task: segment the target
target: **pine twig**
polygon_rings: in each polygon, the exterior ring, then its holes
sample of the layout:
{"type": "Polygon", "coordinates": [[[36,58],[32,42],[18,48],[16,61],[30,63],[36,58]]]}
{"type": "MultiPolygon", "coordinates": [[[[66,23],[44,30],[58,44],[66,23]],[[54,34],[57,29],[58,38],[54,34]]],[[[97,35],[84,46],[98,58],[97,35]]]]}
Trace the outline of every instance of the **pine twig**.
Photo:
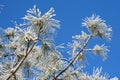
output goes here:
{"type": "Polygon", "coordinates": [[[6,80],[8,80],[16,73],[23,63],[27,57],[29,55],[35,44],[34,42],[30,49],[26,52],[26,54],[21,60],[16,67],[17,68],[13,71],[12,72],[7,78],[6,80]]]}
{"type": "Polygon", "coordinates": [[[55,79],[56,79],[67,70],[70,66],[71,65],[73,64],[81,52],[83,52],[88,43],[92,36],[93,35],[89,35],[89,36],[84,45],[83,44],[83,48],[79,51],[78,55],[77,53],[76,55],[66,67],[57,75],[56,75],[55,79]]]}

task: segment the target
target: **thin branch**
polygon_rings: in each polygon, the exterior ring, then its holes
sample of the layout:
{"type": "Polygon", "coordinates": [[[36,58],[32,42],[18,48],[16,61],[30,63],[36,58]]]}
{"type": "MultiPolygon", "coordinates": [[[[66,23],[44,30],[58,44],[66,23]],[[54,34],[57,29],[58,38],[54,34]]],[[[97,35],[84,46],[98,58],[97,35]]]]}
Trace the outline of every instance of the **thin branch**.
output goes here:
{"type": "Polygon", "coordinates": [[[88,43],[92,36],[93,35],[89,35],[89,36],[84,45],[82,49],[80,50],[78,54],[76,54],[76,55],[67,66],[68,67],[65,67],[58,75],[57,74],[55,78],[57,79],[60,75],[64,73],[70,66],[71,65],[73,64],[81,52],[83,52],[88,43]]]}
{"type": "MultiPolygon", "coordinates": [[[[67,61],[69,63],[71,62],[65,58],[61,58],[61,60],[67,61]]],[[[74,65],[72,63],[71,66],[75,69],[74,65]]]]}
{"type": "MultiPolygon", "coordinates": [[[[58,58],[61,60],[67,61],[69,63],[71,62],[65,58],[58,58]]],[[[53,79],[51,80],[56,80],[55,73],[53,75],[53,79]]],[[[74,69],[75,71],[74,65],[72,63],[71,65],[74,69]]],[[[61,69],[60,71],[62,71],[61,69]]],[[[59,80],[58,78],[57,80],[59,80]]]]}
{"type": "Polygon", "coordinates": [[[27,70],[28,78],[30,78],[30,70],[29,69],[27,70]]]}
{"type": "Polygon", "coordinates": [[[14,71],[12,72],[6,80],[8,80],[16,73],[23,63],[33,48],[35,44],[34,42],[30,49],[26,52],[26,54],[21,60],[14,71]]]}
{"type": "Polygon", "coordinates": [[[92,51],[94,49],[84,49],[84,51],[92,51]]]}
{"type": "Polygon", "coordinates": [[[13,54],[7,54],[3,55],[3,57],[7,57],[15,55],[13,54]]]}

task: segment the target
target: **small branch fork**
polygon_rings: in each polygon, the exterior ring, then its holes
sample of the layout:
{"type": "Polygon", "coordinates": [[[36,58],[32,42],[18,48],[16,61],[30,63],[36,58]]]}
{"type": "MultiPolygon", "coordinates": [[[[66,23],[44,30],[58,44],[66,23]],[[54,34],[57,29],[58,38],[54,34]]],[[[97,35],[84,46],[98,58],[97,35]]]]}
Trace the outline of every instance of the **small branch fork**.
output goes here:
{"type": "Polygon", "coordinates": [[[31,47],[31,48],[26,51],[26,54],[21,60],[16,67],[14,71],[12,71],[12,72],[9,76],[9,78],[8,76],[6,80],[10,80],[10,79],[18,70],[25,60],[32,50],[35,44],[35,42],[34,42],[31,47]]]}
{"type": "Polygon", "coordinates": [[[93,35],[89,35],[88,38],[82,48],[79,52],[77,55],[76,53],[76,55],[71,61],[59,74],[55,76],[54,80],[58,80],[56,79],[67,70],[75,61],[81,52],[83,52],[88,43],[92,36],[93,35]]]}

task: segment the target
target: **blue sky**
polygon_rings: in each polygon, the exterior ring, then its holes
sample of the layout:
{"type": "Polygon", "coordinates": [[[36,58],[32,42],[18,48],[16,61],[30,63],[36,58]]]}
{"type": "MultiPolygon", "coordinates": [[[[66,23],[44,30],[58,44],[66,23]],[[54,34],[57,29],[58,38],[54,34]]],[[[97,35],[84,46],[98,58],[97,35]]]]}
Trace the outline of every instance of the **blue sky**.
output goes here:
{"type": "Polygon", "coordinates": [[[26,10],[33,7],[34,4],[38,5],[37,6],[42,12],[43,13],[47,11],[52,7],[55,9],[55,13],[58,15],[55,18],[61,21],[60,24],[61,24],[61,28],[58,32],[55,39],[57,44],[70,42],[72,40],[71,37],[72,36],[78,34],[80,34],[81,30],[85,30],[86,32],[86,28],[81,26],[82,19],[88,16],[88,17],[92,15],[93,13],[101,16],[102,19],[106,20],[106,23],[111,26],[113,31],[112,34],[112,41],[108,42],[105,41],[98,38],[94,38],[89,44],[90,45],[92,45],[96,43],[103,44],[101,43],[106,43],[109,47],[110,51],[108,55],[108,57],[106,61],[102,61],[102,59],[101,58],[97,56],[93,56],[92,54],[86,55],[87,61],[86,67],[87,72],[92,72],[93,67],[98,67],[102,66],[103,68],[103,72],[109,73],[111,77],[116,76],[120,78],[120,60],[119,62],[120,56],[120,46],[119,48],[120,42],[120,20],[120,0],[0,0],[0,4],[4,5],[4,6],[0,14],[0,27],[1,27],[5,28],[14,26],[12,22],[12,21],[16,21],[19,23],[23,21],[19,18],[21,18],[26,14],[26,10]]]}

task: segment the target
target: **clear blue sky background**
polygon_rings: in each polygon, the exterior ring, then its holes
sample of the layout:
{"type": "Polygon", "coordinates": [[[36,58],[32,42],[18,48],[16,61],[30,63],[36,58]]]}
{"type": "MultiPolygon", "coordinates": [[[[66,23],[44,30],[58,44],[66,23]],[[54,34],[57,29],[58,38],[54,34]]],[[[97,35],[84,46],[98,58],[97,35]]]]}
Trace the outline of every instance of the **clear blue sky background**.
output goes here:
{"type": "Polygon", "coordinates": [[[38,5],[37,6],[42,12],[43,13],[49,10],[50,7],[54,7],[56,11],[54,12],[58,15],[55,18],[61,21],[60,24],[61,24],[61,28],[58,32],[56,38],[56,43],[58,44],[63,43],[67,43],[67,42],[72,40],[71,37],[72,36],[78,34],[80,34],[81,30],[85,30],[86,32],[86,28],[81,26],[82,19],[86,17],[87,16],[91,16],[93,13],[99,15],[104,19],[106,20],[107,24],[111,26],[113,30],[112,35],[112,41],[110,42],[106,42],[105,40],[97,39],[98,38],[93,39],[89,45],[89,46],[93,46],[93,44],[100,43],[98,44],[106,43],[109,47],[110,51],[108,55],[108,57],[106,61],[102,61],[101,57],[95,56],[91,55],[93,54],[89,54],[85,57],[87,58],[86,70],[91,73],[93,68],[94,67],[98,67],[102,66],[103,68],[103,72],[109,73],[111,77],[116,76],[120,78],[120,21],[120,0],[0,0],[0,4],[4,5],[4,6],[0,14],[0,27],[6,28],[9,27],[14,26],[12,22],[12,21],[16,21],[19,23],[23,21],[19,18],[23,17],[26,13],[26,10],[33,7],[34,4],[38,5]]]}

